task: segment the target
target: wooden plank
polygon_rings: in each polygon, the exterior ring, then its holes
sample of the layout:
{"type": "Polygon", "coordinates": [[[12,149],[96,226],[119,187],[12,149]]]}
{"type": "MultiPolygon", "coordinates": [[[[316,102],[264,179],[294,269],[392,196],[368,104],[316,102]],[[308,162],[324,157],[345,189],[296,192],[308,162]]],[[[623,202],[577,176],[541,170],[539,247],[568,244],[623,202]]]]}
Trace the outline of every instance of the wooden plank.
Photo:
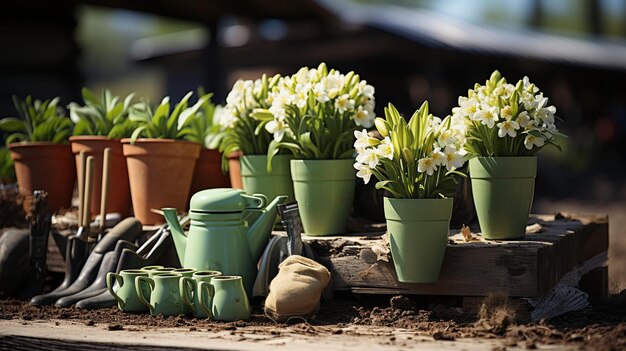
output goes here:
{"type": "Polygon", "coordinates": [[[361,293],[484,296],[493,293],[502,293],[512,297],[529,297],[538,296],[546,292],[578,264],[608,249],[608,221],[606,216],[575,216],[565,218],[544,215],[532,217],[528,224],[538,224],[542,227],[539,233],[528,233],[522,241],[485,241],[465,242],[460,234],[451,235],[439,280],[429,284],[410,284],[398,282],[392,262],[377,261],[377,254],[371,249],[376,245],[381,245],[380,233],[356,234],[338,237],[304,237],[304,240],[328,251],[322,261],[331,269],[336,290],[348,290],[361,293]]]}

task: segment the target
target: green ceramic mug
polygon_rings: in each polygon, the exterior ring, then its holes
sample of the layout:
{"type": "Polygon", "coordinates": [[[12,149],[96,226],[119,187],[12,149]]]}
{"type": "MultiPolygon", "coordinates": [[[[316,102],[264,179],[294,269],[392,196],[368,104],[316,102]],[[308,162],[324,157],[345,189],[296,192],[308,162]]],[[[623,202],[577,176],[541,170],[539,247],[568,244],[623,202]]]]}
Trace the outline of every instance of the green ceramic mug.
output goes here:
{"type": "Polygon", "coordinates": [[[138,299],[136,286],[135,285],[135,278],[140,277],[148,277],[148,272],[136,269],[129,269],[127,270],[122,270],[119,274],[112,272],[107,273],[106,278],[106,284],[109,292],[118,301],[118,307],[121,311],[128,312],[144,312],[148,310],[144,304],[138,299]],[[114,283],[113,278],[117,282],[118,288],[114,290],[114,283]]]}
{"type": "MultiPolygon", "coordinates": [[[[192,277],[185,277],[181,278],[179,285],[182,300],[185,305],[188,306],[196,318],[208,318],[210,315],[200,306],[198,284],[203,281],[210,282],[213,277],[220,276],[223,274],[219,271],[203,270],[201,271],[196,271],[192,277]]],[[[206,307],[211,305],[211,301],[206,301],[205,303],[206,307]]],[[[207,293],[206,297],[210,297],[207,293]]]]}
{"type": "Polygon", "coordinates": [[[198,283],[199,295],[199,304],[206,314],[210,316],[215,320],[222,321],[248,320],[250,317],[250,307],[241,276],[217,276],[212,278],[210,282],[202,281],[198,283]],[[207,305],[210,297],[211,305],[207,305]]]}
{"type": "Polygon", "coordinates": [[[171,273],[175,270],[175,268],[167,267],[163,267],[159,268],[154,268],[146,271],[148,272],[148,276],[152,278],[154,276],[158,274],[171,273]]]}
{"type": "Polygon", "coordinates": [[[145,266],[141,268],[141,270],[148,271],[150,271],[156,269],[164,268],[164,266],[158,265],[152,265],[148,266],[145,266]]]}
{"type": "Polygon", "coordinates": [[[180,296],[179,287],[179,281],[182,276],[180,274],[168,273],[160,273],[149,277],[141,276],[137,277],[135,281],[136,293],[139,299],[144,305],[148,307],[151,315],[174,316],[184,314],[182,301],[180,296]]]}
{"type": "MultiPolygon", "coordinates": [[[[180,274],[183,278],[187,277],[188,278],[192,277],[193,275],[197,270],[194,268],[178,268],[171,271],[171,273],[180,274]]],[[[192,314],[193,310],[193,309],[188,306],[187,304],[183,304],[183,310],[184,314],[192,314]]]]}

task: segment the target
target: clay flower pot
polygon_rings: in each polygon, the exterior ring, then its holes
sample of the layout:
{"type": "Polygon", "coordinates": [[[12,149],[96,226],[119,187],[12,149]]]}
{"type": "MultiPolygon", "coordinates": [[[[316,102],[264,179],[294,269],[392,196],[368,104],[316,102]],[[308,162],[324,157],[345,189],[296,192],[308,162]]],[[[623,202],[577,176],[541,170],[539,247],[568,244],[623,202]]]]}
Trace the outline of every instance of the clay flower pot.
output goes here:
{"type": "Polygon", "coordinates": [[[241,173],[240,159],[243,154],[242,152],[232,152],[228,157],[229,176],[231,185],[232,188],[243,189],[243,184],[242,180],[241,173]]]}
{"type": "Polygon", "coordinates": [[[197,159],[201,148],[201,144],[178,140],[144,138],[136,140],[132,145],[130,139],[122,139],[123,152],[126,157],[133,208],[135,217],[145,224],[165,223],[162,215],[151,210],[159,210],[164,207],[185,208],[197,159]]]}
{"type": "Polygon", "coordinates": [[[229,175],[222,172],[221,165],[221,154],[216,150],[211,150],[202,148],[200,152],[199,157],[196,163],[195,170],[193,175],[190,193],[190,197],[197,192],[201,190],[215,188],[226,188],[230,187],[230,182],[229,175]]]}
{"type": "Polygon", "coordinates": [[[75,162],[69,145],[46,142],[26,142],[8,144],[13,159],[20,192],[24,198],[24,211],[29,214],[33,190],[44,190],[48,192],[48,203],[50,211],[54,212],[62,208],[70,208],[75,182],[75,162]]]}
{"type": "Polygon", "coordinates": [[[94,167],[92,195],[90,210],[92,217],[100,213],[101,190],[102,182],[103,152],[106,147],[111,148],[111,156],[110,163],[107,213],[120,213],[124,218],[130,214],[131,206],[131,201],[127,167],[122,148],[122,144],[120,139],[110,139],[104,136],[73,136],[69,138],[71,144],[71,148],[76,158],[77,173],[79,169],[79,153],[85,150],[86,156],[94,156],[94,167]]]}

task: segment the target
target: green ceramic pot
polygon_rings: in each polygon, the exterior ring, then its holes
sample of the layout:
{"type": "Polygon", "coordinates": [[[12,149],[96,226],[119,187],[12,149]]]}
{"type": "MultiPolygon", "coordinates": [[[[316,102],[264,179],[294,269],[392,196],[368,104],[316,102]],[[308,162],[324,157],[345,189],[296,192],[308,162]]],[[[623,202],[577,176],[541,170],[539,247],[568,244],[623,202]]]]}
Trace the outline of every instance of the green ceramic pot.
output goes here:
{"type": "MultiPolygon", "coordinates": [[[[140,301],[137,295],[135,284],[135,277],[148,277],[148,272],[136,269],[129,269],[127,270],[122,270],[119,274],[112,272],[107,273],[106,278],[106,284],[109,292],[118,301],[118,307],[121,311],[128,312],[144,312],[148,310],[146,306],[140,301]],[[117,282],[118,288],[114,287],[113,278],[117,282]]],[[[144,292],[149,293],[146,289],[144,292]]]]}
{"type": "Polygon", "coordinates": [[[160,265],[152,265],[148,266],[145,266],[141,268],[141,270],[148,271],[150,271],[156,269],[164,268],[164,266],[160,265]]]}
{"type": "Polygon", "coordinates": [[[158,274],[171,273],[175,270],[175,268],[167,267],[159,267],[161,268],[157,268],[143,269],[141,270],[145,270],[148,274],[148,276],[152,278],[154,276],[158,274]]]}
{"type": "MultiPolygon", "coordinates": [[[[180,279],[179,286],[182,300],[185,305],[188,306],[196,318],[208,318],[208,315],[205,310],[200,307],[199,296],[199,291],[198,284],[203,281],[210,282],[213,277],[220,276],[222,272],[207,270],[200,271],[196,271],[192,277],[184,277],[180,279]]],[[[209,300],[204,302],[206,306],[210,306],[213,301],[209,300]]]]}
{"type": "Polygon", "coordinates": [[[269,200],[281,195],[289,196],[286,202],[290,202],[294,201],[293,185],[291,180],[290,167],[290,160],[294,157],[290,155],[276,155],[272,160],[272,171],[268,174],[267,167],[267,155],[245,155],[240,158],[242,182],[244,190],[249,194],[264,194],[269,200]]]}
{"type": "Polygon", "coordinates": [[[449,198],[445,199],[397,199],[384,197],[384,208],[391,251],[394,265],[399,281],[407,283],[429,283],[437,281],[445,254],[449,231],[449,226],[452,214],[453,199],[449,198]]]}
{"type": "Polygon", "coordinates": [[[525,234],[525,230],[533,200],[537,163],[535,155],[528,157],[479,157],[469,160],[469,171],[471,180],[474,203],[483,237],[493,240],[509,240],[522,238],[525,234]]]}
{"type": "Polygon", "coordinates": [[[210,282],[203,281],[198,283],[199,291],[199,303],[201,308],[212,318],[219,321],[225,321],[248,320],[250,317],[250,308],[248,299],[243,284],[242,277],[238,276],[217,276],[212,278],[210,282]],[[207,301],[211,301],[209,308],[207,301]]]}
{"type": "Polygon", "coordinates": [[[168,273],[161,273],[150,277],[140,276],[135,279],[136,294],[141,302],[150,309],[150,315],[176,316],[184,313],[182,300],[180,295],[179,282],[182,276],[180,274],[168,273]]]}
{"type": "Polygon", "coordinates": [[[356,173],[353,167],[354,159],[339,159],[337,160],[291,160],[291,172],[294,186],[295,198],[299,205],[299,209],[305,233],[309,235],[320,236],[345,233],[348,218],[352,205],[356,183],[356,173]]]}

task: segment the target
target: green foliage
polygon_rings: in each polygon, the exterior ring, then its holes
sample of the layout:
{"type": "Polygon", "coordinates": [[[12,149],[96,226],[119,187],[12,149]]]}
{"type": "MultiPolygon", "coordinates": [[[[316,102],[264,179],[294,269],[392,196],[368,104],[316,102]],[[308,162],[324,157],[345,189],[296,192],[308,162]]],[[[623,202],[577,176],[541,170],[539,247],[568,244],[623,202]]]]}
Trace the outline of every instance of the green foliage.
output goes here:
{"type": "Polygon", "coordinates": [[[5,147],[0,147],[0,183],[5,182],[15,182],[16,179],[14,167],[12,159],[10,155],[10,150],[5,147]]]}
{"type": "Polygon", "coordinates": [[[217,106],[211,102],[212,93],[206,93],[202,88],[198,88],[198,94],[202,102],[195,115],[190,117],[186,123],[182,132],[187,140],[203,144],[206,149],[217,149],[222,138],[221,127],[218,123],[215,123],[215,113],[217,106]]]}
{"type": "Polygon", "coordinates": [[[10,133],[6,140],[6,144],[22,141],[46,141],[56,143],[66,143],[72,132],[73,124],[71,120],[65,116],[63,109],[58,106],[59,98],[44,101],[33,99],[29,95],[23,101],[13,95],[13,100],[19,117],[6,117],[0,120],[0,131],[6,132],[10,133]]]}
{"type": "Polygon", "coordinates": [[[84,87],[81,92],[83,97],[84,105],[82,106],[77,103],[73,102],[68,105],[71,119],[76,123],[74,130],[74,135],[91,135],[106,136],[110,138],[121,138],[130,137],[136,126],[128,117],[128,111],[134,95],[134,93],[127,96],[122,102],[118,96],[113,96],[108,89],[103,89],[101,95],[100,99],[92,92],[88,88],[84,87]]]}
{"type": "Polygon", "coordinates": [[[170,98],[166,96],[156,108],[152,108],[147,100],[133,105],[129,109],[129,119],[138,125],[131,136],[131,141],[135,142],[139,137],[180,140],[186,139],[190,132],[188,126],[194,119],[195,114],[209,97],[201,97],[197,103],[191,107],[188,107],[189,100],[194,92],[189,92],[176,105],[172,111],[170,107],[170,98]]]}

